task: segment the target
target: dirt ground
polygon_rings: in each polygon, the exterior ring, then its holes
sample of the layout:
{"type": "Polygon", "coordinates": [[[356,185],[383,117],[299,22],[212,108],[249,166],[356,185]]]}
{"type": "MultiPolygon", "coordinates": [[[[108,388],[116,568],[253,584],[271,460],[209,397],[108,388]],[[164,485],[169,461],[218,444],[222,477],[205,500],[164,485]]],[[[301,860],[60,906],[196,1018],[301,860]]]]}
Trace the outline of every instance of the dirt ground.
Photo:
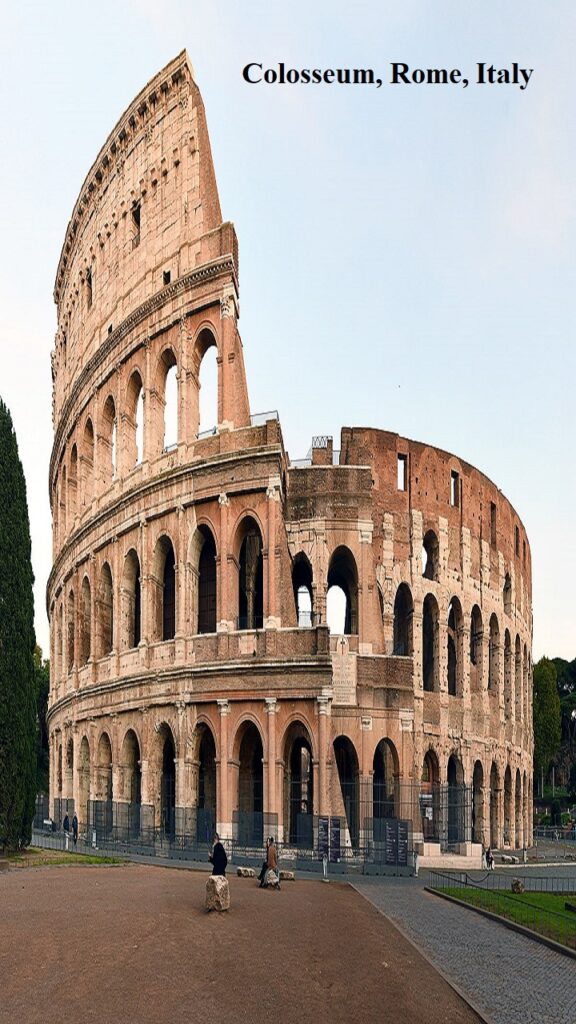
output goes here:
{"type": "Polygon", "coordinates": [[[193,872],[136,865],[117,867],[48,867],[0,874],[0,1022],[51,1024],[68,1020],[97,1021],[101,1024],[192,1024],[196,1022],[268,1024],[338,1024],[398,1021],[410,1024],[477,1024],[478,1018],[429,965],[383,916],[346,884],[299,881],[284,884],[281,892],[259,890],[254,880],[230,876],[231,910],[224,914],[204,912],[205,875],[193,872]]]}

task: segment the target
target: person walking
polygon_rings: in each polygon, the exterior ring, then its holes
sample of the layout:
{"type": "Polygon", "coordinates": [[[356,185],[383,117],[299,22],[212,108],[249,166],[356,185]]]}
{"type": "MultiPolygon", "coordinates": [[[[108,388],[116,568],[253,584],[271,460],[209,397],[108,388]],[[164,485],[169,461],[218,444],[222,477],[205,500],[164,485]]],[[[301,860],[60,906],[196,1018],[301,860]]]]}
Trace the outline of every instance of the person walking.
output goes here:
{"type": "Polygon", "coordinates": [[[264,887],[264,881],[266,873],[268,869],[268,851],[271,838],[267,837],[266,842],[265,855],[260,874],[258,877],[259,879],[260,887],[264,887]]]}
{"type": "Polygon", "coordinates": [[[219,835],[215,832],[212,852],[209,859],[213,866],[212,874],[215,875],[225,876],[227,863],[227,856],[224,847],[220,841],[219,835]]]}

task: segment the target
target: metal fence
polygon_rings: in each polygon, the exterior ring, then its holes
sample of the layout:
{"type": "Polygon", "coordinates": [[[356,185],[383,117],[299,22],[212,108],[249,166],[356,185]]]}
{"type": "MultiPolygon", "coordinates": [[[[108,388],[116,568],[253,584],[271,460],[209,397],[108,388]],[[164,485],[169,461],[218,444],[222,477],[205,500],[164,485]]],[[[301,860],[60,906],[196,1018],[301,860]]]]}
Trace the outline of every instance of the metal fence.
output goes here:
{"type": "Polygon", "coordinates": [[[466,873],[444,873],[431,871],[428,888],[461,900],[472,907],[488,911],[531,930],[541,936],[554,940],[576,951],[576,877],[523,876],[519,878],[487,872],[484,876],[473,877],[466,873]]]}

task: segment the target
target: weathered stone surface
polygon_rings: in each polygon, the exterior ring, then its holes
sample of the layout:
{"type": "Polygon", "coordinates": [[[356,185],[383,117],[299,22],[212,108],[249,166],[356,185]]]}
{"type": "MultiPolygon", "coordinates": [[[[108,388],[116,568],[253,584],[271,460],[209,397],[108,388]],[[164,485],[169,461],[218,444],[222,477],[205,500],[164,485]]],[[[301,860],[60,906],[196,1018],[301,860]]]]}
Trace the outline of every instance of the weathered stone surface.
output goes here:
{"type": "Polygon", "coordinates": [[[207,911],[215,910],[220,912],[227,911],[230,907],[230,900],[229,885],[227,879],[223,876],[210,876],[207,881],[206,886],[206,900],[205,905],[207,911]]]}
{"type": "Polygon", "coordinates": [[[523,881],[518,878],[514,878],[512,881],[511,889],[513,893],[518,894],[523,894],[525,890],[523,881]]]}
{"type": "Polygon", "coordinates": [[[279,876],[281,881],[295,881],[295,872],[288,870],[280,870],[279,876]]]}
{"type": "MultiPolygon", "coordinates": [[[[244,785],[255,785],[254,767],[271,758],[284,767],[267,780],[263,810],[278,822],[278,837],[289,843],[299,798],[284,804],[296,743],[307,751],[308,794],[317,758],[326,814],[347,819],[340,780],[327,762],[343,722],[330,708],[346,706],[346,763],[374,764],[380,774],[444,785],[451,779],[474,789],[476,844],[520,848],[531,843],[532,766],[531,555],[523,524],[500,490],[478,470],[443,450],[374,428],[342,428],[339,458],[331,437],[315,437],[305,466],[289,463],[277,415],[251,416],[238,326],[238,245],[232,223],[223,222],[201,97],[185,52],[160,71],[123,114],[87,176],[66,232],[55,288],[59,324],[52,356],[54,439],[50,470],[54,560],[46,592],[51,627],[50,738],[50,810],[60,823],[64,807],[75,808],[82,833],[87,826],[90,794],[114,792],[113,824],[122,828],[125,801],[138,783],[148,795],[139,813],[143,832],[160,828],[162,762],[174,764],[174,792],[187,795],[177,817],[183,835],[196,831],[202,774],[211,811],[228,842],[244,785]],[[200,431],[200,388],[204,356],[218,354],[218,399],[200,431]],[[347,614],[332,637],[326,623],[327,586],[344,584],[347,590],[347,614]],[[270,697],[270,665],[291,666],[270,697]],[[311,610],[294,603],[306,590],[311,610]]],[[[423,810],[443,828],[444,808],[419,801],[412,794],[414,838],[424,840],[423,810]]],[[[351,845],[351,822],[344,826],[341,843],[351,845]]],[[[460,836],[470,835],[471,803],[460,836]]]]}
{"type": "Polygon", "coordinates": [[[254,869],[249,867],[243,867],[241,866],[237,868],[237,873],[238,877],[252,878],[256,877],[256,873],[254,869]]]}

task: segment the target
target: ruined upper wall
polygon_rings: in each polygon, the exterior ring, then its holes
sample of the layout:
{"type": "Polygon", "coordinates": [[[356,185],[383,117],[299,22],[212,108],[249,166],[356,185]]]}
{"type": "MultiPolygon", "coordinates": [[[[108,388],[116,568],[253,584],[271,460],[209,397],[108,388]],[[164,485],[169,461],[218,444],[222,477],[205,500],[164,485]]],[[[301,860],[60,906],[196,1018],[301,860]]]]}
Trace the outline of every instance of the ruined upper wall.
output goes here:
{"type": "Polygon", "coordinates": [[[55,421],[79,371],[100,347],[147,300],[188,273],[230,251],[237,266],[236,240],[232,229],[222,232],[222,218],[202,100],[185,50],[150,81],[125,111],[100,151],[83,184],[66,233],[56,276],[54,296],[58,309],[58,329],[53,360],[55,421]]]}

